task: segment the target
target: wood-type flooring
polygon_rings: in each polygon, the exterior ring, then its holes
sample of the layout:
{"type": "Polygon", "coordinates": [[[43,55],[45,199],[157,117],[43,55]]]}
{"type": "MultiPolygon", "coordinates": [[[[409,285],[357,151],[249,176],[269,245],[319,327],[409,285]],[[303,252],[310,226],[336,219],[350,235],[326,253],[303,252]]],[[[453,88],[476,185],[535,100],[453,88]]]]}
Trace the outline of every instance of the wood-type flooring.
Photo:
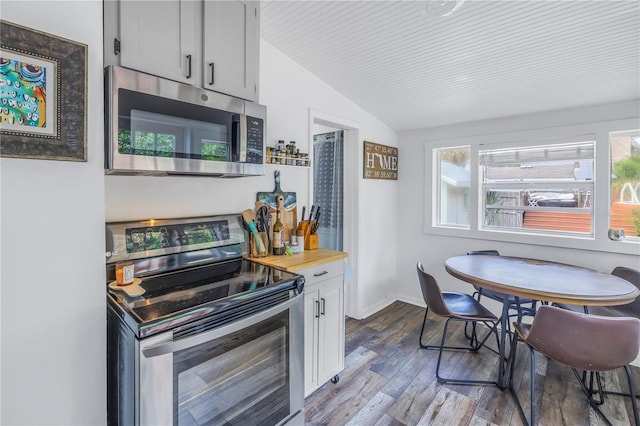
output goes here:
{"type": "MultiPolygon", "coordinates": [[[[454,385],[437,383],[435,376],[438,351],[421,349],[417,343],[424,314],[424,308],[401,302],[395,302],[384,309],[364,320],[346,319],[346,332],[345,367],[337,384],[328,382],[308,397],[305,404],[305,421],[307,425],[473,425],[521,425],[522,423],[511,394],[494,386],[454,385]]],[[[536,354],[536,388],[538,425],[602,425],[606,424],[589,405],[570,369],[536,354]]],[[[484,380],[496,378],[497,355],[483,347],[478,353],[445,350],[440,371],[440,375],[484,380]]],[[[630,397],[607,395],[601,409],[614,425],[633,425],[630,397]]],[[[514,381],[527,415],[529,411],[529,349],[520,342],[515,368],[514,381]]],[[[432,344],[440,342],[444,319],[429,313],[424,339],[432,344]]],[[[622,370],[603,374],[606,389],[627,391],[626,374],[622,370]]],[[[464,323],[452,321],[449,327],[450,336],[446,344],[464,344],[464,323]]],[[[632,367],[636,388],[640,388],[640,369],[632,367]]]]}

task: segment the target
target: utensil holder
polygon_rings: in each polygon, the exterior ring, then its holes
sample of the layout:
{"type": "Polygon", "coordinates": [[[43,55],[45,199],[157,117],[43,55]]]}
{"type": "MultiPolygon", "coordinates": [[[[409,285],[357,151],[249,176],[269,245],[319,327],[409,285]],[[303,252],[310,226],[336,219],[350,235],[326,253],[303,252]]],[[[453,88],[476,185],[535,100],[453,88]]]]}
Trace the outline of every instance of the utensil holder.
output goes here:
{"type": "Polygon", "coordinates": [[[304,240],[304,246],[305,250],[310,250],[317,249],[318,247],[318,235],[316,234],[309,234],[304,240]]]}
{"type": "Polygon", "coordinates": [[[257,232],[255,233],[251,233],[250,238],[250,250],[249,257],[267,257],[269,254],[269,247],[268,240],[266,232],[257,232]],[[258,249],[258,244],[256,244],[256,238],[260,238],[262,245],[266,250],[260,253],[258,249]]]}

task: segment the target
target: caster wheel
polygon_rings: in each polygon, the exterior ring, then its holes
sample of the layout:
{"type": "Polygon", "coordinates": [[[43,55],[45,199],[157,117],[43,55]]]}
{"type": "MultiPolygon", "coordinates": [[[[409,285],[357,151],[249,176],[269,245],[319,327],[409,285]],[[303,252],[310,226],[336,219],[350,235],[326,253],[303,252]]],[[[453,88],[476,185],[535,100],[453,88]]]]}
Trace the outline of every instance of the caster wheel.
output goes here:
{"type": "Polygon", "coordinates": [[[337,375],[335,375],[331,380],[332,383],[335,384],[339,382],[339,376],[337,375]]]}

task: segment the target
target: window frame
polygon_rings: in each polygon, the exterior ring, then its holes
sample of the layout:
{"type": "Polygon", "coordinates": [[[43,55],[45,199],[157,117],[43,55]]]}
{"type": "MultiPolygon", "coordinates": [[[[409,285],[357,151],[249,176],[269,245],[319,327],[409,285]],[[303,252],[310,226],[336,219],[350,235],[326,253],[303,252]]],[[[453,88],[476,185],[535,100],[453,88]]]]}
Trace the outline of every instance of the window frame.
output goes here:
{"type": "Polygon", "coordinates": [[[433,140],[424,142],[424,159],[425,169],[423,234],[444,236],[568,248],[638,255],[640,238],[626,238],[621,241],[612,241],[608,237],[610,210],[610,175],[611,153],[608,133],[638,128],[638,118],[624,119],[501,133],[489,133],[459,138],[433,140]],[[594,185],[591,201],[593,207],[592,234],[570,233],[535,233],[497,229],[480,229],[484,213],[481,209],[481,198],[483,191],[479,167],[479,145],[497,145],[502,143],[507,146],[514,141],[523,142],[550,139],[560,140],[564,138],[569,140],[586,134],[595,134],[594,185]],[[438,158],[434,154],[436,149],[448,149],[469,146],[471,150],[470,181],[470,225],[468,229],[437,226],[437,211],[439,207],[434,196],[439,187],[439,179],[436,175],[438,158]]]}

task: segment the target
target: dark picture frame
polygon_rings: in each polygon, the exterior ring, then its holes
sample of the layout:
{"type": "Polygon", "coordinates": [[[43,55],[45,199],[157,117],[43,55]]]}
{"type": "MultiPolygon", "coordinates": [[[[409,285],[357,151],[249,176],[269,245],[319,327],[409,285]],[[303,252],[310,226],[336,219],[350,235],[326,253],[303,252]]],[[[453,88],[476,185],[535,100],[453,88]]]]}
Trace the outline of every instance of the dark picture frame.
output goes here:
{"type": "Polygon", "coordinates": [[[0,156],[5,157],[76,161],[87,161],[87,45],[15,24],[0,19],[0,156]]]}

